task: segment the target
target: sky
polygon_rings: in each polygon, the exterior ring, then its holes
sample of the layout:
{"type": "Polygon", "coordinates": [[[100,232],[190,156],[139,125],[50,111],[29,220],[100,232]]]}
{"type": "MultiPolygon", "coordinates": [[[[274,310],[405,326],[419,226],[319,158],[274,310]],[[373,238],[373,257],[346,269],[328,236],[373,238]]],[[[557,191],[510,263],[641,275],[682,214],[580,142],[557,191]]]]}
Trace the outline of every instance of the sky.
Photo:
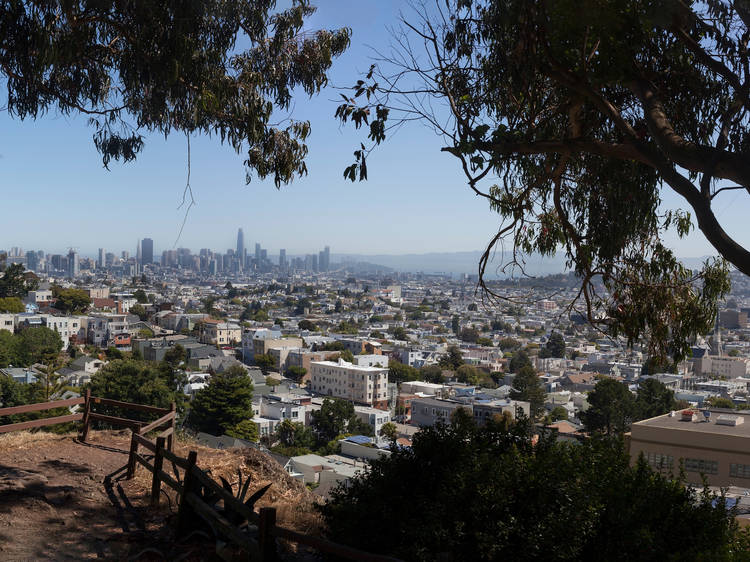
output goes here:
{"type": "MultiPolygon", "coordinates": [[[[173,247],[206,248],[222,251],[235,246],[238,227],[243,227],[247,249],[258,242],[272,254],[284,247],[290,255],[310,253],[330,244],[332,253],[397,254],[481,250],[500,225],[484,201],[471,193],[455,158],[440,152],[441,140],[418,122],[403,128],[368,157],[368,181],[353,183],[343,179],[343,169],[353,161],[352,153],[366,135],[350,126],[342,127],[332,118],[340,96],[336,86],[350,86],[370,67],[374,49],[387,50],[391,41],[388,26],[395,26],[400,9],[408,14],[407,3],[395,0],[318,0],[318,11],[307,23],[308,29],[350,27],[353,32],[351,48],[334,62],[329,88],[311,100],[302,93],[295,100],[293,118],[311,120],[307,176],[277,190],[272,182],[255,179],[246,186],[243,157],[215,138],[191,136],[191,182],[197,205],[191,209],[182,236],[177,240],[184,211],[178,209],[186,179],[187,145],[185,135],[147,136],[145,148],[134,163],[111,163],[109,171],[103,168],[85,118],[49,114],[35,121],[19,122],[0,111],[0,189],[3,213],[0,222],[0,248],[42,249],[62,253],[73,246],[83,255],[95,255],[97,248],[135,253],[138,238],[153,238],[155,255],[173,247]]],[[[718,216],[742,245],[750,246],[750,230],[746,226],[747,198],[732,190],[720,196],[718,216]]],[[[699,232],[683,240],[667,237],[679,255],[690,258],[715,253],[699,232]]],[[[684,206],[676,195],[665,194],[665,207],[684,206]]]]}

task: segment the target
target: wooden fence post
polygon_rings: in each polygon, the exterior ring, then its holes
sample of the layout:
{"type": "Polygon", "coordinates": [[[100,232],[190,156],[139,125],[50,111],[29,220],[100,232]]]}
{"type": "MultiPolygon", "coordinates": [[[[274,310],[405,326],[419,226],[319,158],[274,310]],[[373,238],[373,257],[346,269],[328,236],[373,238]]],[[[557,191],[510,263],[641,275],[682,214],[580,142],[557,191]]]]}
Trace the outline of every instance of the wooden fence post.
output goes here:
{"type": "Polygon", "coordinates": [[[163,453],[165,445],[165,437],[158,437],[156,441],[156,448],[154,460],[154,468],[151,493],[151,506],[157,506],[159,503],[161,487],[161,480],[158,472],[161,471],[163,466],[163,453]]]}
{"type": "Polygon", "coordinates": [[[276,509],[272,507],[265,507],[260,509],[259,518],[259,537],[260,559],[263,562],[275,562],[277,558],[276,539],[271,532],[276,523],[276,509]]]}
{"type": "Polygon", "coordinates": [[[82,424],[81,441],[86,442],[88,435],[90,423],[91,394],[90,388],[87,388],[85,395],[84,410],[82,424]]]}
{"type": "Polygon", "coordinates": [[[170,408],[172,412],[175,412],[175,416],[172,418],[170,427],[172,428],[172,433],[168,436],[167,441],[167,447],[170,452],[174,451],[173,450],[174,433],[176,429],[176,402],[171,402],[170,408]]]}
{"type": "Polygon", "coordinates": [[[177,534],[182,536],[190,527],[190,518],[194,515],[192,509],[186,500],[187,493],[193,492],[195,479],[192,473],[196,466],[197,456],[197,451],[190,451],[187,458],[187,467],[184,474],[183,485],[183,489],[178,510],[177,527],[177,534]]]}
{"type": "Polygon", "coordinates": [[[140,434],[140,429],[136,430],[131,428],[132,435],[131,439],[131,443],[128,461],[128,467],[126,479],[133,479],[136,467],[136,461],[135,456],[138,450],[138,443],[136,440],[136,434],[140,434]]]}

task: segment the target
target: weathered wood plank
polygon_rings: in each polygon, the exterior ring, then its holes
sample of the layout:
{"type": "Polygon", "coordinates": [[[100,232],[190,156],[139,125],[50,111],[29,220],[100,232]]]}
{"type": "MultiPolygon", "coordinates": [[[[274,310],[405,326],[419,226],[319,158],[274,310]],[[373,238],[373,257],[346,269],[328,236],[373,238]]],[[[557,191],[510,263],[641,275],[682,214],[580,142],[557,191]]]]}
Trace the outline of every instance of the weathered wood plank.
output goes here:
{"type": "Polygon", "coordinates": [[[135,452],[134,457],[135,461],[140,464],[148,470],[153,473],[154,471],[154,466],[147,460],[142,456],[135,452]]]}
{"type": "Polygon", "coordinates": [[[160,414],[164,414],[170,412],[170,409],[160,408],[152,406],[137,404],[110,399],[97,397],[91,397],[91,404],[98,404],[107,405],[127,409],[136,410],[160,414]]]}
{"type": "Polygon", "coordinates": [[[212,508],[206,504],[193,492],[188,492],[184,498],[197,514],[214,526],[222,534],[233,543],[238,546],[245,549],[254,556],[259,555],[259,548],[256,541],[242,532],[212,508]]]}
{"type": "Polygon", "coordinates": [[[166,423],[171,421],[175,416],[177,412],[169,411],[167,414],[156,420],[144,426],[141,431],[144,434],[148,432],[158,428],[166,423]]]}
{"type": "Polygon", "coordinates": [[[63,416],[59,416],[50,418],[46,418],[11,424],[0,426],[0,433],[4,433],[58,424],[82,420],[84,415],[81,413],[63,416]]]}
{"type": "Polygon", "coordinates": [[[86,403],[84,397],[79,397],[63,400],[31,404],[20,406],[0,408],[0,416],[7,416],[16,414],[47,410],[62,407],[67,407],[86,403]]]}
{"type": "Polygon", "coordinates": [[[187,470],[189,465],[188,459],[181,457],[172,452],[167,450],[162,454],[164,454],[164,458],[175,464],[179,467],[183,469],[187,470]]]}
{"type": "Polygon", "coordinates": [[[141,426],[142,422],[134,420],[101,414],[91,412],[88,417],[92,420],[97,420],[102,421],[113,424],[133,428],[137,428],[141,426]]]}
{"type": "Polygon", "coordinates": [[[168,437],[174,434],[174,427],[169,427],[158,435],[158,437],[168,437]]]}
{"type": "Polygon", "coordinates": [[[161,481],[169,486],[174,490],[180,494],[184,493],[183,492],[183,486],[169,474],[161,469],[159,472],[159,478],[161,481]]]}
{"type": "Polygon", "coordinates": [[[144,447],[150,451],[156,453],[156,445],[151,441],[140,434],[134,431],[132,438],[140,445],[144,447]]]}

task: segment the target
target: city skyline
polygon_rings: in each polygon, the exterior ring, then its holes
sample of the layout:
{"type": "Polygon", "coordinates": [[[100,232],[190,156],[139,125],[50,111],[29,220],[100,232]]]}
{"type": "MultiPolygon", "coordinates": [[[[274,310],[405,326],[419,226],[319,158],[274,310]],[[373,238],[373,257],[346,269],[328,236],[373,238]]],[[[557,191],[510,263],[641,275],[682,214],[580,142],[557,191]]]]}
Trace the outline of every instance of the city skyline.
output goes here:
{"type": "MultiPolygon", "coordinates": [[[[332,0],[321,5],[308,23],[310,29],[349,26],[353,28],[352,46],[333,66],[329,88],[312,100],[301,94],[295,98],[295,117],[311,121],[308,164],[309,174],[278,190],[271,181],[254,180],[246,186],[243,158],[213,138],[191,137],[191,182],[197,205],[190,209],[182,236],[178,237],[186,209],[179,207],[187,172],[187,144],[184,136],[164,137],[146,134],[144,151],[130,164],[112,162],[106,171],[92,141],[86,117],[51,114],[37,121],[19,121],[0,111],[0,123],[6,133],[0,141],[0,169],[7,187],[4,203],[8,208],[31,209],[33,202],[55,201],[55,204],[33,204],[33,220],[46,228],[29,228],[29,212],[9,213],[0,237],[0,246],[47,247],[47,232],[57,230],[55,253],[77,245],[82,255],[95,255],[99,247],[132,248],[125,240],[136,240],[148,232],[159,251],[180,247],[229,249],[231,233],[216,230],[216,225],[241,225],[247,237],[269,241],[269,250],[303,254],[330,243],[342,253],[393,254],[480,251],[498,230],[499,220],[482,198],[474,197],[454,157],[440,152],[441,139],[420,126],[402,128],[369,156],[369,181],[353,184],[341,176],[365,134],[350,127],[341,127],[333,118],[340,88],[353,84],[370,63],[374,52],[366,45],[383,46],[390,41],[384,26],[395,19],[403,3],[366,1],[367,21],[361,21],[361,4],[332,0]],[[70,221],[71,214],[85,212],[86,220],[70,221]],[[45,166],[38,165],[39,155],[44,154],[45,166]]],[[[746,229],[744,205],[734,205],[739,192],[729,195],[717,212],[738,242],[750,247],[750,229],[746,229]]],[[[670,234],[665,240],[683,258],[716,254],[699,230],[682,240],[670,234]]],[[[678,196],[666,189],[663,209],[687,206],[678,196]]]]}

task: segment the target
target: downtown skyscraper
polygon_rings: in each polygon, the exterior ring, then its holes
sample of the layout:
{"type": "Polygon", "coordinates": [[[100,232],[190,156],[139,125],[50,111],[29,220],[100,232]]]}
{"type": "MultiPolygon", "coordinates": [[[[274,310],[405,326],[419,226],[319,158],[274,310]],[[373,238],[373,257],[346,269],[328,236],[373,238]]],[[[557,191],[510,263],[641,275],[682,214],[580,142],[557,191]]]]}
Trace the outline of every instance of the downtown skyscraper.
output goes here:
{"type": "Polygon", "coordinates": [[[237,258],[239,262],[239,266],[240,270],[244,270],[245,260],[245,249],[244,236],[243,229],[239,227],[237,237],[237,246],[236,248],[237,258]]]}
{"type": "Polygon", "coordinates": [[[153,264],[153,240],[149,238],[144,238],[141,242],[141,264],[153,264]]]}

